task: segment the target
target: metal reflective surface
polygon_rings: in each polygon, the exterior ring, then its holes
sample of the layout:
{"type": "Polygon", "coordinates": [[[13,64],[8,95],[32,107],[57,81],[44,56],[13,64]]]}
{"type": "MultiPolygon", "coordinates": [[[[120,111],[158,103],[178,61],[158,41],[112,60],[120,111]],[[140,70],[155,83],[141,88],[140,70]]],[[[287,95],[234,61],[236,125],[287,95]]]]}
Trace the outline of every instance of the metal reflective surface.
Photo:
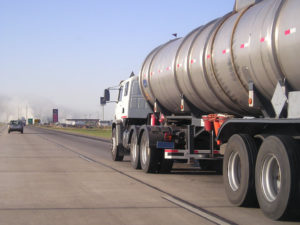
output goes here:
{"type": "Polygon", "coordinates": [[[261,182],[262,188],[264,195],[269,202],[271,202],[275,201],[280,191],[281,185],[281,170],[279,164],[275,155],[271,154],[265,158],[261,174],[261,182]]]}
{"type": "Polygon", "coordinates": [[[239,155],[237,152],[233,152],[230,156],[229,158],[228,165],[228,178],[230,186],[233,191],[237,191],[238,190],[240,186],[241,174],[241,163],[239,155]]]}
{"type": "Polygon", "coordinates": [[[141,142],[140,151],[142,164],[144,164],[145,165],[147,161],[148,156],[150,153],[149,140],[147,136],[147,134],[143,133],[143,134],[141,142]]]}
{"type": "Polygon", "coordinates": [[[132,151],[131,152],[133,161],[135,161],[137,157],[138,146],[137,143],[137,137],[135,133],[134,132],[131,142],[132,147],[131,149],[132,151]]]}
{"type": "Polygon", "coordinates": [[[153,105],[155,99],[165,108],[172,113],[181,114],[181,100],[183,95],[194,107],[185,107],[185,112],[199,111],[205,113],[228,113],[240,116],[251,115],[256,116],[260,115],[260,109],[248,107],[248,82],[253,82],[256,88],[266,99],[270,100],[274,92],[278,80],[286,80],[295,92],[300,90],[300,72],[298,62],[300,55],[300,38],[298,32],[300,24],[300,0],[263,0],[255,4],[248,6],[237,12],[233,12],[226,15],[194,30],[184,38],[175,39],[153,50],[145,60],[140,73],[140,85],[145,98],[153,105]]]}

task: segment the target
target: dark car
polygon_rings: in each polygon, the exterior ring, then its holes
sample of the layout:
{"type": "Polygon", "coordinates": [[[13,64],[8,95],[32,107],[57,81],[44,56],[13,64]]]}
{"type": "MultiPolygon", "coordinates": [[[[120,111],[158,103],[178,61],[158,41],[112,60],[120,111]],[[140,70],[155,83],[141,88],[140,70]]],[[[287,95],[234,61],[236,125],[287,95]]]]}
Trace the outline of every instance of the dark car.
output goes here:
{"type": "Polygon", "coordinates": [[[23,133],[23,124],[21,120],[13,120],[11,121],[10,122],[8,128],[8,133],[9,133],[13,131],[18,131],[22,133],[23,133]]]}

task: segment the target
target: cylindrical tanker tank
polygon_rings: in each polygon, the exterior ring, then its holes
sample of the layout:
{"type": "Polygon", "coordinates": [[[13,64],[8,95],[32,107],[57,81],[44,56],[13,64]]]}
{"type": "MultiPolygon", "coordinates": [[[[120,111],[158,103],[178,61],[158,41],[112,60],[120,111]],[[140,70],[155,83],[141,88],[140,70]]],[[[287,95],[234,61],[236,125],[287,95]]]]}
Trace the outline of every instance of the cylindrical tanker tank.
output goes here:
{"type": "Polygon", "coordinates": [[[185,107],[184,112],[200,113],[227,113],[242,116],[250,115],[257,116],[261,114],[260,109],[253,107],[249,107],[249,93],[248,86],[251,81],[263,97],[268,100],[272,98],[277,82],[284,81],[288,83],[291,91],[300,91],[300,36],[297,31],[300,24],[300,0],[263,0],[255,4],[228,14],[194,30],[185,37],[172,40],[156,48],[148,55],[143,64],[140,74],[140,85],[143,95],[153,106],[155,100],[170,113],[182,114],[181,102],[184,97],[191,107],[185,107]]]}

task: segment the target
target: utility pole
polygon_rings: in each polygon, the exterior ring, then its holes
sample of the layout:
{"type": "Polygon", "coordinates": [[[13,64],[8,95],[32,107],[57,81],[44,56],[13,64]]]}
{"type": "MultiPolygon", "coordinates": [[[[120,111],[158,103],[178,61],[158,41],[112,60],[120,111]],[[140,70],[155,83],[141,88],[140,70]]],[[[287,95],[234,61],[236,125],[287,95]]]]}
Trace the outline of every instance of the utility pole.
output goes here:
{"type": "Polygon", "coordinates": [[[104,122],[104,104],[102,107],[102,119],[104,122]]]}

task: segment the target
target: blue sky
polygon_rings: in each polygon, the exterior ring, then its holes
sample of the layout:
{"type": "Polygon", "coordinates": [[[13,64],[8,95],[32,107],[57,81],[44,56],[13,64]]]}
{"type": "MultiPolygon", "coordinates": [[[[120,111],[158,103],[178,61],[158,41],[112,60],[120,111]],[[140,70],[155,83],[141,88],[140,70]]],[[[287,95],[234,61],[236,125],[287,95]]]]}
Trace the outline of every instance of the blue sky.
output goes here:
{"type": "MultiPolygon", "coordinates": [[[[127,78],[132,71],[138,74],[141,64],[148,53],[154,48],[172,38],[171,34],[176,32],[180,36],[184,36],[193,29],[227,13],[232,10],[235,0],[187,0],[183,1],[159,0],[144,1],[132,0],[125,1],[117,0],[113,1],[89,0],[0,0],[0,97],[19,99],[18,107],[24,107],[22,101],[28,104],[33,104],[30,98],[40,99],[37,104],[41,105],[47,100],[47,107],[68,108],[69,116],[94,117],[99,116],[99,97],[102,93],[104,88],[118,84],[120,80],[127,78]]],[[[106,118],[111,119],[112,107],[106,107],[106,118]]]]}

